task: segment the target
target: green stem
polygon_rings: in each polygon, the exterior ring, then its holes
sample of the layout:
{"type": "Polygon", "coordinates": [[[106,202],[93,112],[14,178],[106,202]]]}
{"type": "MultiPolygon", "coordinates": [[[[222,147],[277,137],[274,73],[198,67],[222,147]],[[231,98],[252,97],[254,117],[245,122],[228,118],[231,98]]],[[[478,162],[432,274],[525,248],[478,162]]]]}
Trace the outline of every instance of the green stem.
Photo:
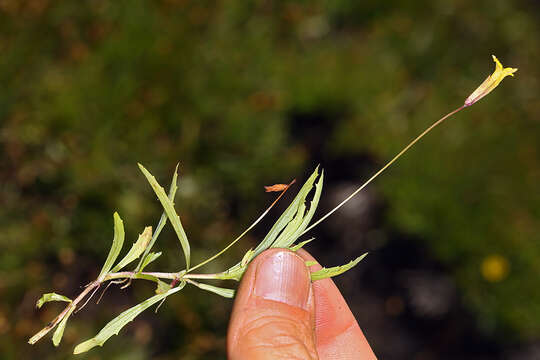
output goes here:
{"type": "Polygon", "coordinates": [[[89,293],[99,287],[100,282],[94,281],[87,286],[72,302],[68,304],[62,312],[54,319],[50,322],[46,326],[33,336],[29,339],[28,344],[34,344],[53,329],[70,311],[72,309],[76,308],[79,302],[83,300],[89,293]]]}
{"type": "Polygon", "coordinates": [[[188,279],[221,279],[219,272],[214,274],[185,274],[182,278],[187,280],[188,279]]]}
{"type": "Polygon", "coordinates": [[[176,279],[182,276],[184,271],[172,273],[158,272],[144,272],[138,273],[130,271],[126,271],[107,274],[102,282],[109,280],[126,278],[127,279],[142,279],[155,281],[155,278],[168,279],[176,279]]]}

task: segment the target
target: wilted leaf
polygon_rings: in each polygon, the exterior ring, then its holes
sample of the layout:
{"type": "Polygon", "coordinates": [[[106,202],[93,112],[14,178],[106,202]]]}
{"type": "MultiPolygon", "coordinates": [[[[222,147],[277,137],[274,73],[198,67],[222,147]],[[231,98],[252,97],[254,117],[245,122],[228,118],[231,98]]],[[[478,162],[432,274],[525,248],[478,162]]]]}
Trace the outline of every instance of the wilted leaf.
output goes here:
{"type": "Polygon", "coordinates": [[[286,190],[290,185],[288,184],[273,184],[275,185],[265,186],[264,185],[265,191],[266,192],[278,192],[286,190]]]}
{"type": "Polygon", "coordinates": [[[75,306],[72,306],[59,324],[54,333],[52,339],[52,341],[55,347],[59,345],[63,336],[63,335],[68,319],[75,309],[75,306]]]}
{"type": "Polygon", "coordinates": [[[113,242],[110,249],[109,253],[100,273],[98,278],[102,278],[110,271],[114,264],[122,248],[125,236],[123,222],[118,213],[116,211],[113,216],[114,222],[114,233],[113,242]]]}
{"type": "Polygon", "coordinates": [[[57,301],[72,302],[72,300],[65,296],[54,293],[45,293],[47,294],[43,294],[41,298],[36,302],[36,306],[37,308],[41,308],[44,303],[53,301],[57,301]]]}
{"type": "Polygon", "coordinates": [[[332,277],[339,275],[347,271],[357,265],[367,254],[367,252],[359,257],[352,261],[344,265],[328,268],[323,268],[320,270],[311,273],[311,280],[314,281],[332,277]]]}
{"type": "Polygon", "coordinates": [[[182,289],[181,287],[175,287],[162,294],[158,294],[123,312],[111,321],[94,337],[76,346],[74,350],[74,354],[79,354],[87,351],[96,346],[101,346],[112,336],[118,334],[121,329],[141,313],[149,307],[182,289]]]}
{"type": "Polygon", "coordinates": [[[173,227],[180,242],[185,256],[186,266],[186,270],[189,269],[190,263],[190,245],[182,225],[179,217],[174,208],[173,202],[169,199],[165,193],[164,189],[160,186],[155,177],[150,174],[141,164],[138,164],[140,169],[143,173],[152,187],[154,191],[162,205],[173,227]]]}
{"type": "Polygon", "coordinates": [[[142,234],[140,234],[136,242],[132,246],[128,253],[124,257],[113,269],[112,271],[115,272],[121,269],[139,257],[144,251],[148,245],[151,239],[152,235],[152,227],[148,226],[144,230],[142,234]]]}

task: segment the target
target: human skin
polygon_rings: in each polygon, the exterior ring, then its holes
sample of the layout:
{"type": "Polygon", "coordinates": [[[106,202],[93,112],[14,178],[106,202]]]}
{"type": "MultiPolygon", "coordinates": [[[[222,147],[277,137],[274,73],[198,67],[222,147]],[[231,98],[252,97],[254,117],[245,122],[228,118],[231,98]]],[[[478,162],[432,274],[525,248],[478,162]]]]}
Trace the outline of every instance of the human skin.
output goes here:
{"type": "Polygon", "coordinates": [[[303,249],[295,253],[285,249],[271,249],[262,253],[252,261],[242,279],[236,297],[229,327],[227,343],[229,360],[269,360],[292,359],[347,360],[351,359],[372,360],[376,358],[346,302],[331,278],[312,283],[308,273],[322,268],[318,263],[309,270],[304,261],[317,261],[303,249]]]}

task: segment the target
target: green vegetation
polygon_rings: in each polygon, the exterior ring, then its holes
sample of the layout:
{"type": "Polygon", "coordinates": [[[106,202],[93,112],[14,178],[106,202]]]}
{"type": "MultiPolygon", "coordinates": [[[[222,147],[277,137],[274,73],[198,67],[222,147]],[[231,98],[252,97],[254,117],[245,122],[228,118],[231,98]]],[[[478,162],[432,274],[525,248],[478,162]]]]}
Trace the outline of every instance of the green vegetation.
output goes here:
{"type": "MultiPolygon", "coordinates": [[[[111,242],[111,210],[116,209],[126,221],[126,241],[133,241],[145,224],[152,224],[161,209],[134,166],[138,160],[162,178],[181,160],[176,206],[193,246],[190,259],[196,264],[208,256],[207,249],[223,248],[269,201],[261,186],[303,176],[314,164],[306,145],[309,128],[293,132],[299,115],[316,117],[330,124],[320,151],[335,158],[371,154],[382,164],[420,131],[467,96],[491,72],[486,63],[493,52],[507,65],[520,67],[520,81],[512,81],[436,131],[375,184],[388,202],[388,224],[421,239],[432,255],[449,268],[466,303],[486,335],[512,341],[537,339],[540,335],[540,288],[536,285],[540,267],[539,117],[538,90],[539,26],[537,5],[525,1],[456,2],[366,1],[203,2],[190,0],[57,2],[8,0],[0,2],[0,259],[0,346],[3,358],[67,359],[80,339],[94,336],[115,315],[147,298],[149,288],[142,285],[108,293],[101,304],[72,315],[58,351],[47,343],[30,348],[25,341],[62,308],[52,304],[35,313],[35,300],[44,293],[76,294],[80,285],[98,276],[111,242]],[[484,277],[481,266],[494,255],[508,263],[508,272],[501,277],[484,277]]],[[[143,359],[148,358],[222,359],[229,307],[221,298],[185,288],[187,295],[170,297],[158,316],[140,317],[124,337],[114,337],[116,346],[104,346],[97,358],[143,359]]],[[[184,265],[175,233],[166,226],[154,250],[163,254],[148,267],[176,269],[184,265]]],[[[233,265],[261,240],[248,235],[243,243],[207,267],[210,273],[233,265]]]]}

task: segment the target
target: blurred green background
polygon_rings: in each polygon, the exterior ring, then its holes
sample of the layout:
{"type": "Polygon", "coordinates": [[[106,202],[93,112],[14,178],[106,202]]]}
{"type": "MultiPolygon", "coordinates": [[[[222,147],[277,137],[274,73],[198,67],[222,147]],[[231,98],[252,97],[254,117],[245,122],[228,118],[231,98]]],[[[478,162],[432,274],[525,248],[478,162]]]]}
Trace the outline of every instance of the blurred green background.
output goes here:
{"type": "MultiPolygon", "coordinates": [[[[180,162],[181,174],[176,205],[192,244],[195,264],[229,242],[273,200],[261,186],[305,178],[319,162],[328,174],[319,215],[345,196],[432,122],[456,107],[494,70],[490,54],[496,54],[504,65],[519,68],[516,78],[506,79],[497,90],[435,131],[357,198],[312,234],[319,239],[307,248],[325,265],[338,265],[367,250],[372,253],[358,267],[337,280],[380,359],[540,359],[540,164],[540,130],[539,67],[533,63],[540,57],[540,3],[536,1],[357,1],[353,0],[277,1],[104,1],[0,0],[0,354],[2,359],[69,359],[74,345],[94,335],[110,318],[154,293],[151,285],[136,283],[128,290],[110,289],[99,306],[91,303],[69,321],[62,344],[55,350],[48,337],[33,347],[25,342],[60,311],[61,304],[49,304],[37,312],[33,304],[42,293],[53,291],[72,297],[98,274],[112,240],[112,213],[117,209],[125,221],[128,244],[147,225],[155,225],[162,210],[135,163],[141,162],[164,184],[168,184],[176,162],[180,162]]],[[[188,288],[167,301],[156,316],[149,310],[103,346],[79,357],[87,359],[225,359],[226,328],[232,301],[188,288]]],[[[150,267],[156,271],[176,271],[184,264],[174,233],[167,227],[154,247],[165,254],[150,267]]],[[[232,264],[268,230],[270,219],[219,261],[203,270],[218,271],[232,264]]]]}

